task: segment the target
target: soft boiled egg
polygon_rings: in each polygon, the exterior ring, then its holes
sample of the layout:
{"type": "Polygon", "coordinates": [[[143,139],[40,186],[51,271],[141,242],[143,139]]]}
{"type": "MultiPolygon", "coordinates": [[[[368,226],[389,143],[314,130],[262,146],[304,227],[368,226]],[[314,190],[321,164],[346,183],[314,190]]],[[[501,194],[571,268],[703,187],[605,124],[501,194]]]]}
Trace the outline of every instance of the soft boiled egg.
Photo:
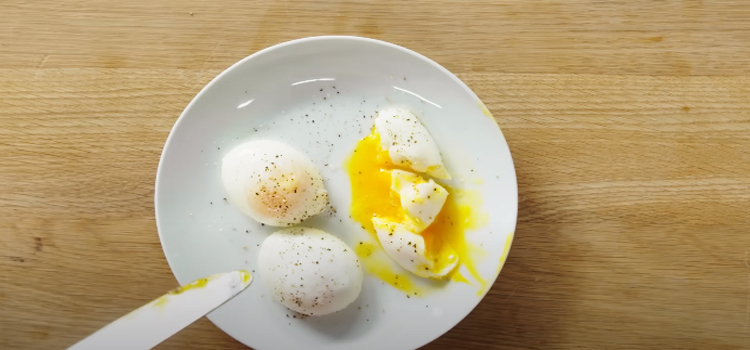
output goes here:
{"type": "Polygon", "coordinates": [[[434,222],[440,212],[448,196],[448,192],[443,187],[431,180],[427,181],[419,175],[401,170],[395,169],[390,171],[391,175],[391,190],[394,195],[399,197],[399,204],[403,213],[400,217],[373,215],[371,220],[379,241],[385,252],[403,268],[421,277],[440,278],[446,275],[453,270],[458,262],[458,258],[449,245],[445,245],[438,251],[427,251],[425,240],[420,234],[434,222]]]}
{"type": "Polygon", "coordinates": [[[395,165],[407,168],[440,179],[447,179],[451,178],[444,165],[437,145],[431,135],[417,117],[407,109],[396,107],[391,107],[379,111],[375,121],[375,131],[379,134],[381,147],[387,152],[391,162],[395,165]]]}
{"type": "Polygon", "coordinates": [[[378,238],[385,252],[403,268],[421,277],[439,278],[444,276],[456,267],[459,259],[448,245],[435,257],[426,250],[424,238],[419,234],[431,225],[441,210],[448,196],[448,192],[441,186],[431,179],[427,181],[419,175],[405,171],[396,169],[391,171],[391,190],[399,196],[400,204],[404,214],[400,222],[394,222],[393,218],[373,216],[372,222],[378,238]]]}
{"type": "Polygon", "coordinates": [[[356,300],[360,293],[363,279],[363,273],[357,256],[349,246],[338,238],[321,230],[303,227],[296,227],[280,230],[265,238],[259,253],[259,276],[275,301],[294,311],[312,316],[319,316],[335,312],[343,309],[356,300]]]}
{"type": "Polygon", "coordinates": [[[448,176],[433,140],[421,124],[410,112],[395,108],[381,111],[371,134],[359,142],[346,166],[351,181],[352,199],[351,212],[352,218],[377,237],[380,244],[389,257],[405,269],[421,277],[444,278],[453,271],[466,251],[462,233],[469,226],[468,211],[459,208],[446,189],[432,179],[427,180],[423,176],[404,169],[420,169],[429,175],[431,171],[440,175],[448,176]],[[390,143],[383,142],[384,130],[394,133],[410,129],[396,125],[409,125],[418,137],[389,135],[390,143]],[[412,146],[395,147],[402,141],[408,141],[412,146]],[[401,159],[410,159],[403,163],[393,159],[394,154],[401,159]]]}
{"type": "Polygon", "coordinates": [[[291,226],[323,211],[329,202],[321,174],[310,159],[300,152],[284,143],[268,140],[258,140],[241,144],[232,150],[223,158],[221,173],[223,184],[229,198],[243,213],[264,224],[275,226],[291,226]]]}

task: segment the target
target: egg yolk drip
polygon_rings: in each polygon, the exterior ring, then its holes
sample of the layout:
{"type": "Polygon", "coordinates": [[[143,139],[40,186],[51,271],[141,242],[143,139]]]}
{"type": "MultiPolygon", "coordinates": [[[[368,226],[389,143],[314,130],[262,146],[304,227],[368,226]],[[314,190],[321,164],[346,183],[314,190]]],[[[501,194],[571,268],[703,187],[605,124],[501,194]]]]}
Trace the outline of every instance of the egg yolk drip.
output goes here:
{"type": "MultiPolygon", "coordinates": [[[[459,259],[459,263],[464,266],[473,279],[480,285],[480,292],[486,291],[489,286],[487,282],[479,273],[475,262],[476,258],[481,257],[486,254],[483,250],[468,243],[465,238],[465,232],[483,227],[488,222],[487,215],[471,208],[481,207],[481,198],[478,192],[454,189],[448,186],[444,186],[450,194],[447,199],[440,213],[432,224],[420,234],[424,237],[427,251],[435,256],[436,252],[453,252],[459,259]]],[[[469,280],[456,269],[450,276],[452,280],[471,284],[469,280]]]]}
{"type": "MultiPolygon", "coordinates": [[[[373,129],[371,134],[360,140],[351,156],[345,164],[345,169],[350,177],[352,198],[350,211],[351,217],[361,225],[377,242],[377,236],[371,220],[374,216],[398,223],[404,222],[406,215],[401,205],[399,194],[391,190],[391,170],[397,169],[413,171],[407,168],[396,165],[391,162],[388,152],[381,147],[379,134],[373,129]]],[[[448,261],[458,258],[459,262],[480,285],[482,289],[487,289],[487,282],[479,275],[472,257],[483,254],[480,248],[468,244],[465,239],[465,232],[479,227],[487,222],[486,216],[471,208],[480,208],[481,198],[477,192],[454,189],[444,185],[449,194],[444,205],[434,222],[421,233],[425,241],[426,253],[437,262],[448,261]]],[[[413,285],[404,280],[413,276],[400,275],[384,266],[381,260],[369,258],[372,254],[371,249],[367,249],[367,254],[357,251],[367,271],[393,286],[410,294],[414,289],[413,285]],[[399,280],[395,280],[394,276],[398,276],[399,280]]],[[[447,277],[455,281],[470,283],[468,279],[461,275],[457,268],[447,277]]]]}

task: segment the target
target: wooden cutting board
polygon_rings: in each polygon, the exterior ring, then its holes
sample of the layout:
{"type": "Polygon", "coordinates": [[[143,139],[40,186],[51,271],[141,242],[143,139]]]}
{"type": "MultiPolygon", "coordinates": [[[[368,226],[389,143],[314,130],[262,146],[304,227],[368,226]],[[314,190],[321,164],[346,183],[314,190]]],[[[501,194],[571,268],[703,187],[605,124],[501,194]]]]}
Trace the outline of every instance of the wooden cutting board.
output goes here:
{"type": "MultiPolygon", "coordinates": [[[[425,349],[750,349],[750,2],[744,0],[620,1],[569,0],[361,1],[132,0],[126,1],[81,0],[59,1],[0,1],[0,349],[63,349],[116,318],[176,285],[162,253],[154,223],[153,190],[159,155],[172,125],[189,100],[216,74],[238,60],[269,45],[306,36],[333,34],[359,35],[390,41],[420,52],[454,72],[476,92],[493,113],[510,145],[519,179],[520,209],[515,241],[503,273],[484,301],[461,324],[425,349]]],[[[163,349],[240,349],[244,348],[204,319],[162,344],[163,349]]]]}

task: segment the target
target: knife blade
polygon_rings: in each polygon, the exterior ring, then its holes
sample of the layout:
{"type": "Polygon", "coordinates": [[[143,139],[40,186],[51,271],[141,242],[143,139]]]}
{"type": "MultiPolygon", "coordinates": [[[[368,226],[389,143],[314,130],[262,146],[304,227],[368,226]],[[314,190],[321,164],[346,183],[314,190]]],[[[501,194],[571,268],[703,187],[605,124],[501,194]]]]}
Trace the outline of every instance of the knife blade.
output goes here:
{"type": "Polygon", "coordinates": [[[252,281],[252,277],[249,272],[242,270],[218,274],[197,280],[173,290],[120,318],[72,346],[68,350],[131,349],[150,349],[213,310],[217,308],[244,290],[252,281]]]}

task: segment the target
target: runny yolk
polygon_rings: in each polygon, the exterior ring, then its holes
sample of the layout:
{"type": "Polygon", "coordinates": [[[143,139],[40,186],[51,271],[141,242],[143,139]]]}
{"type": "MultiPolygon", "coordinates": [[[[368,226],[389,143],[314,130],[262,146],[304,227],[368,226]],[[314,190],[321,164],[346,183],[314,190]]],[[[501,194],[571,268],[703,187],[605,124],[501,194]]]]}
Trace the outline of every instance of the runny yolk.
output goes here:
{"type": "Polygon", "coordinates": [[[400,222],[405,219],[405,214],[400,204],[400,196],[395,192],[391,192],[391,175],[388,170],[394,168],[386,151],[381,148],[379,135],[374,132],[359,142],[347,164],[346,169],[350,177],[353,202],[351,209],[352,218],[358,222],[375,237],[375,232],[371,220],[374,214],[393,222],[400,222]]]}
{"type": "MultiPolygon", "coordinates": [[[[399,223],[405,221],[405,214],[398,193],[391,191],[391,169],[413,170],[396,166],[391,162],[387,151],[382,149],[378,133],[374,129],[371,134],[360,140],[351,156],[346,162],[345,167],[351,181],[352,204],[350,209],[351,217],[361,225],[377,241],[377,235],[370,220],[375,216],[399,223]]],[[[441,184],[449,193],[445,204],[433,223],[421,233],[425,240],[426,253],[431,257],[436,258],[440,261],[448,261],[448,254],[455,254],[459,259],[459,265],[463,265],[471,276],[481,287],[480,291],[488,288],[487,283],[477,271],[474,258],[482,254],[481,250],[467,243],[465,239],[466,231],[478,228],[487,222],[486,214],[480,212],[481,199],[478,192],[454,189],[441,184]]],[[[360,249],[357,253],[369,273],[401,290],[411,294],[418,289],[409,281],[405,280],[416,276],[400,274],[390,269],[382,259],[375,259],[372,249],[367,249],[367,255],[360,249]],[[395,283],[394,275],[399,277],[398,283],[395,283]]],[[[471,283],[468,279],[460,274],[457,268],[447,277],[455,281],[471,283]]],[[[377,243],[374,248],[382,250],[377,243]]]]}

